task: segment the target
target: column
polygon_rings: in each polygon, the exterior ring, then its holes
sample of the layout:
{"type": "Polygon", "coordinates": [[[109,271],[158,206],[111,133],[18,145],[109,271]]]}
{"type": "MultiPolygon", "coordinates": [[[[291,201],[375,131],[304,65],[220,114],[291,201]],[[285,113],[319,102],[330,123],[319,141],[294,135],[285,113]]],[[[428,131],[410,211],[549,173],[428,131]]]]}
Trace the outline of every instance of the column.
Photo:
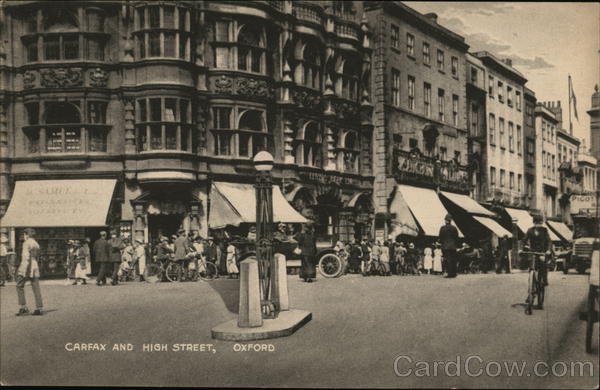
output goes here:
{"type": "Polygon", "coordinates": [[[134,219],[132,228],[133,230],[132,235],[134,239],[140,239],[145,240],[146,218],[146,204],[142,202],[133,204],[134,219]]]}

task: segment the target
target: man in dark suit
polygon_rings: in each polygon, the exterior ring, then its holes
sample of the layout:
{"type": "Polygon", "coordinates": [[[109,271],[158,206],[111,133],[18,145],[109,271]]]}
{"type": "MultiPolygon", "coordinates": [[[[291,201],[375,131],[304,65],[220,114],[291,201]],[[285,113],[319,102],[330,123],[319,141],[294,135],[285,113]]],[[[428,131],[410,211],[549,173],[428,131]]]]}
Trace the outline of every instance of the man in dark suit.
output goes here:
{"type": "Polygon", "coordinates": [[[112,264],[113,269],[111,279],[111,285],[118,285],[118,273],[121,261],[122,250],[125,248],[125,244],[122,239],[122,238],[118,236],[117,230],[112,229],[111,232],[111,238],[108,242],[110,246],[110,261],[112,264]]]}
{"type": "Polygon", "coordinates": [[[539,274],[544,285],[548,286],[547,267],[546,262],[551,254],[552,244],[547,228],[543,224],[543,217],[539,214],[533,216],[534,226],[529,228],[524,239],[525,245],[528,246],[530,251],[535,252],[545,252],[545,260],[538,262],[539,274]]]}
{"type": "Polygon", "coordinates": [[[316,254],[316,241],[311,226],[304,224],[302,227],[302,231],[297,237],[298,245],[301,251],[302,259],[300,273],[300,277],[306,282],[312,282],[313,278],[316,278],[316,271],[314,258],[316,254]]]}
{"type": "Polygon", "coordinates": [[[106,239],[107,235],[106,231],[100,231],[100,238],[94,242],[93,249],[94,261],[100,264],[100,268],[97,277],[96,285],[106,285],[106,276],[108,273],[108,268],[110,261],[110,253],[111,249],[109,244],[106,239]]]}
{"type": "MultiPolygon", "coordinates": [[[[185,230],[181,229],[178,232],[178,236],[174,243],[174,251],[175,261],[180,261],[184,269],[187,269],[188,262],[187,255],[191,246],[189,240],[187,239],[185,230]]],[[[182,268],[178,268],[178,281],[181,282],[182,280],[182,268]]]]}
{"type": "Polygon", "coordinates": [[[457,228],[451,224],[452,218],[449,213],[445,218],[445,225],[440,228],[439,235],[443,256],[447,264],[447,278],[453,278],[457,276],[457,266],[456,261],[459,236],[457,228]]]}

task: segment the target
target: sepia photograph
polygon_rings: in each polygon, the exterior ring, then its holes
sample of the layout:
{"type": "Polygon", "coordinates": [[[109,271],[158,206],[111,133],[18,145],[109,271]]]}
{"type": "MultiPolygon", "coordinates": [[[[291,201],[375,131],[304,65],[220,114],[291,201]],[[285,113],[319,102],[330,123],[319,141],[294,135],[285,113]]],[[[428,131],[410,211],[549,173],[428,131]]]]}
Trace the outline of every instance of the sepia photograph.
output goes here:
{"type": "Polygon", "coordinates": [[[248,0],[0,0],[0,386],[271,388],[333,388],[598,389],[600,365],[600,2],[248,0]]]}

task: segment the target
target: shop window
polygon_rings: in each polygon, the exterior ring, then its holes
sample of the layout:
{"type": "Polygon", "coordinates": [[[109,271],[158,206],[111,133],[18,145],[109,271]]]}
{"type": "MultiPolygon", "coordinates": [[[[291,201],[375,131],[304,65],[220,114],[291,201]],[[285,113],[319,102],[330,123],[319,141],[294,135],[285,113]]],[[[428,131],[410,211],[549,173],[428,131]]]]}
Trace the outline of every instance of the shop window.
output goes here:
{"type": "Polygon", "coordinates": [[[193,152],[192,143],[193,132],[191,122],[191,105],[189,100],[177,98],[150,98],[146,99],[138,99],[137,104],[137,109],[138,113],[136,130],[137,147],[138,151],[159,150],[174,150],[188,152],[193,152]]]}
{"type": "Polygon", "coordinates": [[[172,5],[164,5],[159,6],[153,5],[152,6],[138,7],[136,11],[136,30],[134,34],[136,41],[137,58],[176,58],[185,60],[189,60],[190,56],[190,22],[189,24],[190,12],[186,8],[172,5]]]}
{"type": "Polygon", "coordinates": [[[296,165],[297,164],[312,166],[321,166],[321,149],[322,147],[321,134],[319,126],[316,122],[307,122],[299,131],[295,142],[294,153],[296,165]]]}

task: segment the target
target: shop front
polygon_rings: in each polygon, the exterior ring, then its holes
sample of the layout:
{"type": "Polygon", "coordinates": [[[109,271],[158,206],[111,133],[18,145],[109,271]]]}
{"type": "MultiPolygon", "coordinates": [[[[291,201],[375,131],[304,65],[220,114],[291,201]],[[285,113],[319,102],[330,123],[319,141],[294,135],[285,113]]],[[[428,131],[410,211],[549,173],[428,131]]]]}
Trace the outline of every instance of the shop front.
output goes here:
{"type": "Polygon", "coordinates": [[[7,211],[0,223],[3,227],[11,229],[11,245],[16,248],[18,260],[20,259],[23,228],[32,228],[36,229],[36,239],[40,245],[40,272],[42,277],[66,277],[67,244],[68,240],[83,240],[87,238],[92,242],[99,237],[99,232],[118,223],[119,202],[115,201],[115,190],[117,186],[117,179],[83,179],[81,180],[32,180],[16,182],[12,198],[7,211]]]}

